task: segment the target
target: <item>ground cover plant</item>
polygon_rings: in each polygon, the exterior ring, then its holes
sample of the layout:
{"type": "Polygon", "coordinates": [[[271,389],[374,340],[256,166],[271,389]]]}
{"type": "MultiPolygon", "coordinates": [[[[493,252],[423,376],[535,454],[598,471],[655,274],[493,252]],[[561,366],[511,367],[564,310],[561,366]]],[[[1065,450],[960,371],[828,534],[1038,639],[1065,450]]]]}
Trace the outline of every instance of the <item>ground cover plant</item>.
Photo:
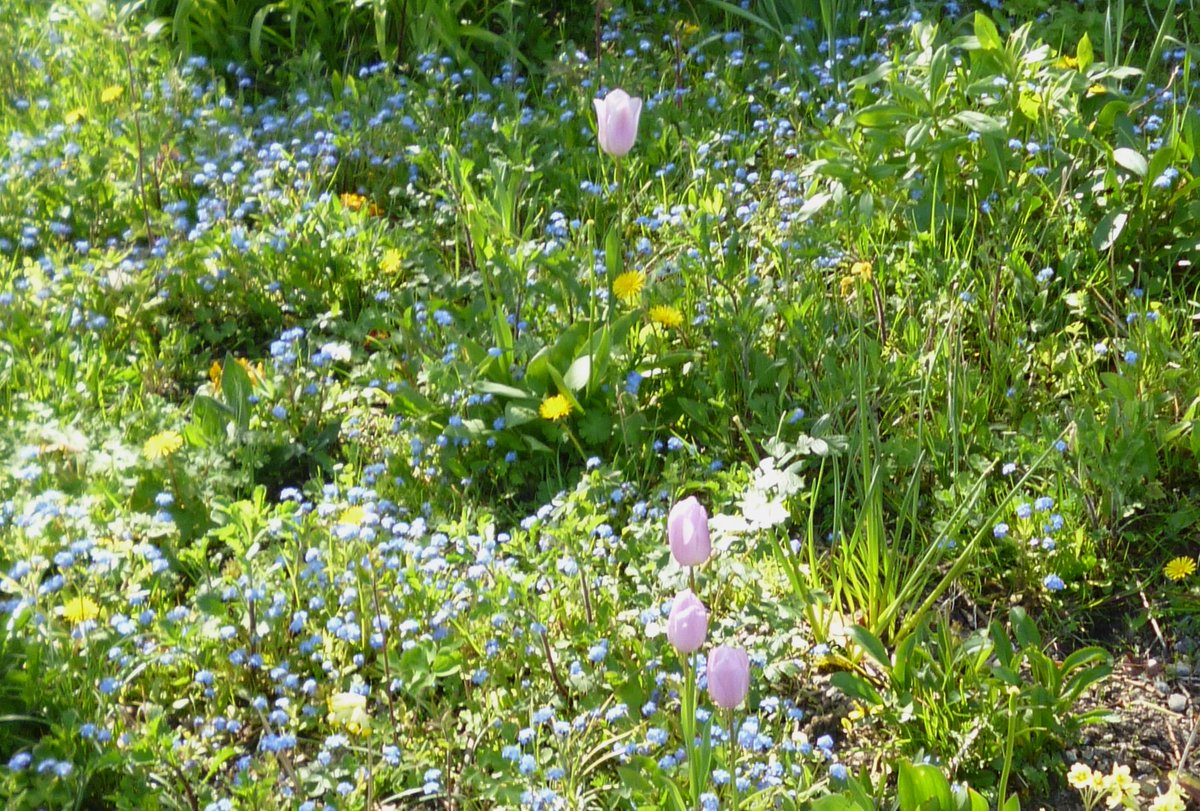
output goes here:
{"type": "Polygon", "coordinates": [[[1195,769],[1200,372],[1197,363],[1200,116],[1193,105],[1196,12],[1185,4],[727,2],[574,4],[90,3],[14,1],[0,16],[0,798],[12,809],[666,808],[845,809],[1185,808],[1200,801],[1195,769]]]}

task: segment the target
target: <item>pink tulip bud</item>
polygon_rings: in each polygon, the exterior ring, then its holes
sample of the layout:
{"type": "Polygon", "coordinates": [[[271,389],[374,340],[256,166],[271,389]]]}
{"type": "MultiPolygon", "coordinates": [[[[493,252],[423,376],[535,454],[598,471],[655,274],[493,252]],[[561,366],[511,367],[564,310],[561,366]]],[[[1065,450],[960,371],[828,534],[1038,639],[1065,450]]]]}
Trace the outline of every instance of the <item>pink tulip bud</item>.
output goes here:
{"type": "Polygon", "coordinates": [[[668,619],[667,636],[671,644],[681,653],[687,654],[695,652],[702,646],[706,638],[709,613],[701,601],[688,589],[679,593],[675,599],[668,619]]]}
{"type": "Polygon", "coordinates": [[[668,519],[668,538],[671,551],[679,566],[696,566],[704,563],[711,554],[711,544],[708,526],[708,516],[705,509],[693,495],[672,506],[668,519]]]}
{"type": "Polygon", "coordinates": [[[625,156],[632,148],[637,134],[642,102],[641,98],[632,98],[622,89],[614,89],[603,99],[593,99],[597,115],[597,135],[601,149],[608,154],[618,158],[625,156]]]}
{"type": "Polygon", "coordinates": [[[707,680],[709,694],[715,704],[723,709],[734,709],[748,696],[749,684],[749,659],[744,649],[720,646],[709,651],[707,662],[707,680]]]}

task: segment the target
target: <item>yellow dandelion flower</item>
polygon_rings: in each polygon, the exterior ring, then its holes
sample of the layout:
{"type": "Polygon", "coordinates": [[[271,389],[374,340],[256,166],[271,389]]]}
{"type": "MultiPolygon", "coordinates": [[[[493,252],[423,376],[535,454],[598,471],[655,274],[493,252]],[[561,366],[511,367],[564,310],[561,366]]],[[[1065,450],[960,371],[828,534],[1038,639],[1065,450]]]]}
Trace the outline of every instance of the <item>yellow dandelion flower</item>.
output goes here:
{"type": "Polygon", "coordinates": [[[1105,94],[1109,91],[1107,89],[1104,85],[1098,84],[1094,84],[1089,86],[1086,92],[1086,97],[1092,97],[1105,94]]]}
{"type": "Polygon", "coordinates": [[[72,125],[85,118],[87,114],[87,109],[84,107],[77,107],[67,112],[64,117],[64,122],[68,125],[72,125]]]}
{"type": "Polygon", "coordinates": [[[343,206],[353,211],[359,211],[365,205],[367,201],[365,197],[361,195],[347,192],[339,195],[339,199],[343,206]]]}
{"type": "Polygon", "coordinates": [[[395,274],[400,270],[402,261],[402,254],[396,249],[392,248],[385,251],[380,262],[380,269],[385,273],[391,275],[395,274]]]}
{"type": "Polygon", "coordinates": [[[542,403],[539,408],[539,413],[542,418],[553,421],[558,421],[568,416],[572,409],[570,401],[564,396],[560,394],[547,397],[542,403]]]}
{"type": "Polygon", "coordinates": [[[1079,63],[1076,57],[1064,54],[1056,61],[1055,66],[1061,68],[1073,70],[1077,70],[1079,67],[1079,63]]]}
{"type": "Polygon", "coordinates": [[[851,275],[866,280],[872,279],[873,275],[873,267],[871,263],[867,261],[860,261],[853,264],[850,271],[851,275]]]}
{"type": "Polygon", "coordinates": [[[1086,764],[1077,762],[1073,764],[1068,773],[1067,779],[1069,784],[1076,789],[1082,789],[1090,786],[1093,778],[1093,770],[1086,764]]]}
{"type": "Polygon", "coordinates": [[[677,328],[681,326],[683,322],[683,317],[681,312],[675,307],[668,305],[656,305],[649,310],[648,316],[651,322],[669,328],[677,328]]]}
{"type": "Polygon", "coordinates": [[[143,446],[143,454],[149,461],[167,457],[179,450],[183,444],[183,440],[179,432],[169,430],[155,434],[146,441],[143,446]]]}
{"type": "Polygon", "coordinates": [[[628,304],[638,297],[645,285],[645,275],[639,271],[628,271],[617,276],[613,283],[613,293],[621,300],[628,304]]]}
{"type": "Polygon", "coordinates": [[[370,721],[370,717],[366,710],[367,700],[365,696],[350,692],[339,692],[330,696],[328,703],[329,712],[327,716],[329,723],[345,727],[349,731],[354,734],[360,733],[366,729],[370,721]]]}
{"type": "Polygon", "coordinates": [[[89,598],[84,596],[78,596],[66,601],[62,607],[62,615],[65,620],[73,625],[78,625],[82,623],[96,619],[100,613],[100,606],[89,598]]]}
{"type": "Polygon", "coordinates": [[[1167,578],[1173,581],[1181,581],[1192,575],[1196,570],[1196,562],[1194,558],[1183,556],[1175,558],[1168,562],[1164,568],[1164,573],[1167,578]]]}
{"type": "Polygon", "coordinates": [[[124,85],[114,84],[105,88],[101,93],[100,99],[102,103],[107,104],[114,102],[120,98],[124,92],[124,85]]]}

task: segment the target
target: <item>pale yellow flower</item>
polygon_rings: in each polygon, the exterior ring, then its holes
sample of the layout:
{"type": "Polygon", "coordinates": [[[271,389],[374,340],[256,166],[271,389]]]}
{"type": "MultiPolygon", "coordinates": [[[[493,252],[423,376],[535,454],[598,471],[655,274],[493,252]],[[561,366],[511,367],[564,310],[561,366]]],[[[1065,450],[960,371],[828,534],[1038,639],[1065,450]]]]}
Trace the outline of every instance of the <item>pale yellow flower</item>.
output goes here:
{"type": "Polygon", "coordinates": [[[105,87],[101,93],[100,99],[102,103],[107,104],[111,103],[119,99],[124,94],[124,86],[117,84],[105,87]]]}
{"type": "Polygon", "coordinates": [[[1172,786],[1168,792],[1155,798],[1149,807],[1148,811],[1186,811],[1186,806],[1180,794],[1177,786],[1172,786]]]}
{"type": "Polygon", "coordinates": [[[64,120],[67,125],[72,125],[85,118],[87,114],[87,109],[84,107],[77,107],[67,112],[64,117],[64,120]]]}
{"type": "Polygon", "coordinates": [[[1090,786],[1093,778],[1093,770],[1086,764],[1077,762],[1073,764],[1068,773],[1067,779],[1069,784],[1076,789],[1081,789],[1090,786]]]}
{"type": "Polygon", "coordinates": [[[370,722],[370,717],[366,710],[367,700],[365,696],[350,692],[339,692],[330,696],[328,703],[329,712],[326,719],[332,724],[342,726],[353,734],[359,734],[365,730],[370,722]]]}

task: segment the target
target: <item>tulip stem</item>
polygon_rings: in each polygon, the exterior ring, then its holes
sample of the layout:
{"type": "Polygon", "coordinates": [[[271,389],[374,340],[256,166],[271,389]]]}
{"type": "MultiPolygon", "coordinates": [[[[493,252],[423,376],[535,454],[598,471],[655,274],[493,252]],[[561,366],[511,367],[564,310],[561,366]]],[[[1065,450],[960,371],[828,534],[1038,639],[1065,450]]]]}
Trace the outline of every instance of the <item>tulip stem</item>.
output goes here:
{"type": "Polygon", "coordinates": [[[695,567],[690,565],[689,570],[689,586],[692,593],[698,596],[696,588],[696,584],[695,567]]]}
{"type": "Polygon", "coordinates": [[[730,776],[731,795],[732,801],[731,806],[733,811],[737,811],[739,803],[736,772],[736,748],[737,744],[734,720],[735,709],[728,709],[729,731],[729,764],[728,769],[730,776]]]}
{"type": "Polygon", "coordinates": [[[697,805],[699,796],[699,788],[695,757],[695,707],[696,703],[695,680],[691,661],[692,653],[681,653],[683,672],[683,683],[681,709],[681,727],[686,755],[692,804],[697,805]]]}

